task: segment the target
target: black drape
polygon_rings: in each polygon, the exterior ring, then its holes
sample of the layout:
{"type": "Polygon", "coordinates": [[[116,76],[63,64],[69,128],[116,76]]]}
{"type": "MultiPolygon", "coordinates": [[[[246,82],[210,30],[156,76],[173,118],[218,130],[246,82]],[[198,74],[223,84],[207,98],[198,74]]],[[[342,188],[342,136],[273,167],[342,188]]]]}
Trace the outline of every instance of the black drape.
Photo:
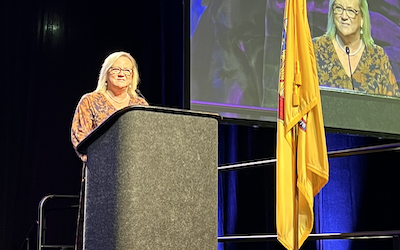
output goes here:
{"type": "MultiPolygon", "coordinates": [[[[159,106],[183,107],[183,5],[181,1],[132,1],[128,2],[47,0],[0,1],[1,60],[0,71],[2,90],[1,104],[2,108],[1,123],[0,204],[0,249],[20,249],[29,230],[37,218],[37,206],[42,197],[48,194],[78,194],[79,190],[81,164],[72,147],[70,140],[70,127],[75,107],[82,95],[95,89],[100,68],[106,56],[112,52],[121,50],[129,52],[137,59],[142,81],[140,89],[151,104],[159,106]]],[[[31,240],[35,240],[36,228],[31,231],[31,240]]],[[[31,248],[35,248],[33,241],[31,248]]]]}
{"type": "MultiPolygon", "coordinates": [[[[64,0],[22,0],[16,1],[6,0],[0,2],[1,34],[0,59],[1,103],[0,186],[0,249],[12,249],[27,248],[23,244],[29,230],[37,219],[37,207],[41,198],[48,194],[79,194],[81,164],[70,143],[70,125],[75,106],[83,94],[94,90],[101,64],[107,55],[118,50],[129,51],[137,60],[142,81],[141,91],[152,105],[183,108],[184,98],[184,56],[185,46],[183,32],[184,7],[182,1],[133,1],[127,2],[93,1],[76,2],[64,0]]],[[[220,202],[220,234],[275,233],[275,180],[275,171],[273,165],[261,168],[222,173],[219,178],[220,202]]],[[[274,127],[258,127],[220,124],[219,162],[224,164],[275,157],[276,131],[274,127]]],[[[389,199],[399,186],[395,184],[382,186],[386,180],[383,172],[374,180],[374,164],[379,165],[382,155],[376,155],[373,161],[368,161],[368,181],[382,188],[374,189],[372,184],[366,187],[373,191],[373,197],[362,195],[363,209],[361,216],[354,229],[358,230],[385,229],[384,225],[389,222],[391,229],[400,228],[399,219],[394,219],[395,209],[372,205],[375,197],[389,199]],[[388,212],[384,221],[374,219],[371,224],[367,217],[374,215],[371,211],[378,208],[388,212]],[[380,196],[376,191],[388,192],[385,196],[380,196]]],[[[242,244],[221,244],[224,249],[265,249],[266,243],[255,243],[249,247],[242,244]]],[[[382,156],[388,161],[384,164],[396,177],[398,153],[382,156]]],[[[363,143],[373,144],[382,143],[377,137],[363,143]]],[[[31,240],[35,238],[36,231],[34,227],[30,234],[31,240]]],[[[335,142],[336,148],[340,148],[343,142],[335,142]]],[[[280,249],[276,242],[270,249],[280,249]]],[[[346,147],[356,144],[345,143],[346,147]]]]}

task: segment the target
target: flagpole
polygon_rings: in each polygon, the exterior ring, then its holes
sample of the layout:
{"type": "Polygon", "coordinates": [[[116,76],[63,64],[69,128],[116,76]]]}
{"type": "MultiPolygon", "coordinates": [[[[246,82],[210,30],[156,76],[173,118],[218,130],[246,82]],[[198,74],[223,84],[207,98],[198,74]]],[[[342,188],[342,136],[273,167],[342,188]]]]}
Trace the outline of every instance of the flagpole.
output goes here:
{"type": "MultiPolygon", "coordinates": [[[[298,148],[299,122],[294,126],[295,134],[295,163],[294,176],[295,180],[294,187],[295,191],[294,192],[294,217],[293,215],[294,223],[294,250],[299,250],[299,192],[297,182],[298,184],[298,148]]],[[[297,53],[294,53],[294,60],[295,64],[293,66],[295,67],[294,74],[295,72],[294,82],[294,86],[296,90],[298,90],[296,85],[300,83],[297,81],[297,75],[301,75],[300,74],[298,66],[299,62],[298,48],[296,46],[297,53]]],[[[292,104],[297,107],[299,104],[299,99],[298,101],[299,96],[297,91],[295,93],[297,96],[292,104]]],[[[297,24],[292,27],[294,30],[294,34],[297,38],[297,24]]],[[[295,22],[297,22],[297,12],[294,10],[293,14],[295,22]]],[[[296,8],[297,6],[295,3],[294,5],[296,8]]]]}
{"type": "Polygon", "coordinates": [[[299,197],[299,191],[297,185],[298,174],[297,167],[298,163],[297,165],[298,156],[297,158],[298,146],[298,132],[299,126],[297,123],[294,127],[295,149],[295,158],[294,177],[295,182],[294,189],[294,214],[293,218],[294,242],[293,248],[294,250],[298,250],[299,248],[299,197]]]}
{"type": "Polygon", "coordinates": [[[299,207],[298,190],[297,186],[296,184],[295,191],[295,199],[294,214],[295,212],[294,219],[294,250],[298,250],[299,248],[299,227],[298,223],[299,219],[299,213],[298,215],[299,207]]]}

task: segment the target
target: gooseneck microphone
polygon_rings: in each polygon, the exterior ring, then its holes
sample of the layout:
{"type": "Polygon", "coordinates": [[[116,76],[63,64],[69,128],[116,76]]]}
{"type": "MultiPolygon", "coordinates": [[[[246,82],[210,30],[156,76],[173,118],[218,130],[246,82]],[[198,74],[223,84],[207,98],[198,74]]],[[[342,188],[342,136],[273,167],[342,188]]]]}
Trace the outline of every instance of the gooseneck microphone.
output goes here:
{"type": "Polygon", "coordinates": [[[352,87],[353,91],[354,89],[353,79],[352,75],[353,75],[351,67],[350,54],[350,49],[347,45],[345,48],[346,53],[348,56],[348,61],[349,65],[350,75],[352,87]]]}
{"type": "Polygon", "coordinates": [[[135,91],[139,96],[139,97],[143,98],[148,104],[148,101],[147,100],[138,88],[137,87],[135,91]]]}

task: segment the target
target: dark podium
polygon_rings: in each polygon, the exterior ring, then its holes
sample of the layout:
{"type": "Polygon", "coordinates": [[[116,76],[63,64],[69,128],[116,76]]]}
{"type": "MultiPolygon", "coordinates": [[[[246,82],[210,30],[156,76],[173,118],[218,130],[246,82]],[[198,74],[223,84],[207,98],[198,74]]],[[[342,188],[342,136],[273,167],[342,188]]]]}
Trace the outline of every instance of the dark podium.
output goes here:
{"type": "Polygon", "coordinates": [[[219,115],[199,112],[165,108],[137,106],[131,106],[116,112],[79,144],[77,150],[87,154],[84,238],[84,250],[140,249],[217,249],[217,227],[218,131],[219,115]]]}

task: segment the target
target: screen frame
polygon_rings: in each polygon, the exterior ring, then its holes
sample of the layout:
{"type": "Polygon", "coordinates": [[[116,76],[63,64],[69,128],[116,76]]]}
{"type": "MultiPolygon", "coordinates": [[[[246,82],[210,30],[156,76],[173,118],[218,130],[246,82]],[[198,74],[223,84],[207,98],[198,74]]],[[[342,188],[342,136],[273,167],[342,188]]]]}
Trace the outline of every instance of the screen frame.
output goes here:
{"type": "MultiPolygon", "coordinates": [[[[366,94],[354,91],[320,86],[321,99],[323,112],[324,125],[327,132],[340,133],[345,133],[394,139],[400,139],[400,112],[395,112],[395,110],[400,108],[400,98],[376,95],[366,94]],[[390,115],[384,114],[389,112],[382,112],[383,108],[390,111],[390,115]],[[337,120],[338,116],[344,117],[341,122],[337,120]]],[[[184,108],[189,110],[214,113],[219,113],[222,117],[222,123],[237,124],[251,126],[276,127],[277,115],[277,110],[273,108],[250,107],[225,104],[220,103],[208,104],[191,100],[191,80],[190,76],[191,64],[191,33],[190,6],[192,0],[184,0],[184,43],[185,47],[184,52],[184,108]],[[246,112],[249,112],[263,118],[258,119],[249,118],[246,112]],[[236,113],[238,117],[231,117],[223,114],[230,113],[233,109],[236,113]]]]}

